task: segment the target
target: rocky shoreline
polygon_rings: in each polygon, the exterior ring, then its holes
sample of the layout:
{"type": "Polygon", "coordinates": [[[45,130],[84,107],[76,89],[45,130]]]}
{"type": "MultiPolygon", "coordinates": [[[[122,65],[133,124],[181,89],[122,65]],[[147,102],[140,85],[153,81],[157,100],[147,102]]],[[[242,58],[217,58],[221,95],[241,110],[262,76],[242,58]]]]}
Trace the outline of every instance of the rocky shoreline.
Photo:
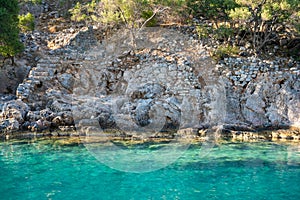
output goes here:
{"type": "Polygon", "coordinates": [[[186,129],[179,130],[175,133],[166,133],[163,135],[155,135],[147,137],[144,137],[139,134],[133,133],[126,133],[116,130],[112,131],[99,132],[92,136],[81,133],[74,131],[62,131],[58,130],[35,132],[24,132],[20,131],[12,133],[0,133],[0,141],[4,141],[16,139],[30,139],[46,138],[53,139],[58,138],[65,139],[69,141],[76,141],[76,143],[84,143],[88,141],[93,142],[125,141],[129,141],[132,143],[163,142],[168,142],[176,140],[178,141],[201,142],[212,142],[227,141],[250,142],[262,141],[283,142],[294,142],[298,143],[300,140],[300,128],[279,129],[254,131],[255,132],[245,131],[237,131],[225,129],[220,130],[204,129],[199,130],[190,128],[186,129]]]}
{"type": "Polygon", "coordinates": [[[138,36],[136,40],[136,48],[133,53],[128,33],[123,31],[102,42],[97,42],[92,28],[82,31],[65,46],[49,52],[45,51],[36,61],[36,65],[30,68],[28,75],[17,88],[16,95],[2,95],[0,101],[0,131],[2,136],[11,135],[22,135],[23,131],[35,135],[73,135],[75,129],[86,134],[95,131],[113,129],[128,133],[153,131],[160,133],[154,137],[174,137],[175,133],[180,137],[206,138],[217,127],[219,135],[224,138],[251,139],[284,139],[299,140],[300,114],[300,63],[288,58],[277,58],[270,61],[252,57],[225,58],[217,63],[212,59],[205,47],[191,37],[177,30],[156,27],[144,29],[138,36]]]}

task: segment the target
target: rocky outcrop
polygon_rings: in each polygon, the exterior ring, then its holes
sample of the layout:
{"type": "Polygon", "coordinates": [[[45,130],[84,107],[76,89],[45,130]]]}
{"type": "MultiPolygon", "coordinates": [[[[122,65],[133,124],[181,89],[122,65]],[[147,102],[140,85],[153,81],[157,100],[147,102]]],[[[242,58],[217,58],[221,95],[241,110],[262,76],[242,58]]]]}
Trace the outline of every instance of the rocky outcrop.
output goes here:
{"type": "MultiPolygon", "coordinates": [[[[24,104],[28,107],[5,106],[2,108],[0,129],[7,132],[20,129],[34,131],[61,129],[66,131],[66,127],[76,128],[81,134],[89,134],[114,129],[123,134],[134,134],[143,137],[161,137],[164,133],[172,137],[205,136],[209,135],[208,129],[217,130],[228,137],[234,137],[249,132],[255,135],[255,130],[268,128],[299,127],[300,121],[300,86],[299,82],[300,68],[299,63],[289,60],[280,59],[273,61],[262,60],[255,58],[234,58],[226,59],[221,63],[215,63],[210,57],[207,51],[195,40],[174,30],[158,28],[148,28],[137,35],[134,51],[130,44],[130,33],[119,33],[100,44],[93,42],[96,38],[92,37],[84,43],[83,36],[78,37],[81,43],[77,43],[76,39],[64,48],[55,50],[38,61],[37,66],[32,68],[27,78],[17,89],[17,100],[6,105],[24,104]],[[85,51],[77,51],[80,44],[85,44],[85,51]]],[[[91,35],[92,30],[88,30],[85,34],[91,35]]],[[[299,135],[297,130],[294,135],[299,135]]]]}
{"type": "Polygon", "coordinates": [[[29,111],[29,107],[26,104],[19,100],[13,100],[6,103],[5,103],[2,109],[2,111],[0,115],[0,130],[2,130],[4,129],[8,131],[15,131],[20,129],[22,124],[25,122],[25,118],[28,111],[29,111]]]}
{"type": "Polygon", "coordinates": [[[295,76],[288,73],[285,73],[279,76],[274,73],[267,73],[261,76],[260,76],[248,86],[243,97],[242,102],[246,102],[241,104],[242,108],[242,112],[244,116],[246,121],[250,123],[254,126],[270,126],[293,125],[300,125],[300,117],[299,113],[300,109],[299,76],[295,76]]]}
{"type": "Polygon", "coordinates": [[[0,71],[0,94],[5,95],[11,94],[15,94],[15,92],[19,84],[23,82],[24,78],[26,78],[27,75],[31,67],[26,65],[26,63],[24,60],[20,60],[16,61],[16,66],[12,66],[9,64],[10,60],[6,60],[7,62],[2,63],[2,59],[1,58],[0,71]]]}
{"type": "Polygon", "coordinates": [[[276,72],[266,72],[258,75],[256,79],[251,81],[245,88],[240,87],[234,88],[230,82],[227,92],[228,109],[227,110],[227,122],[237,123],[241,122],[249,124],[254,127],[278,127],[286,125],[295,126],[299,126],[299,111],[300,107],[299,84],[299,75],[292,74],[287,72],[283,73],[279,76],[276,72]]]}

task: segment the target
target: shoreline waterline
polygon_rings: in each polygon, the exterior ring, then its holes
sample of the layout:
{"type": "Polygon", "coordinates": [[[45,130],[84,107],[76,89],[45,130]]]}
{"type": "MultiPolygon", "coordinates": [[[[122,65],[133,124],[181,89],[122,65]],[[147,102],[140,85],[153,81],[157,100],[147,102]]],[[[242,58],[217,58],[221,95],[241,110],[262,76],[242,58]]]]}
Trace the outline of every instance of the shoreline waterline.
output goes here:
{"type": "Polygon", "coordinates": [[[252,142],[258,141],[287,142],[300,143],[300,128],[294,127],[288,129],[262,129],[258,131],[236,131],[223,129],[218,131],[209,129],[196,130],[191,128],[180,130],[176,132],[172,132],[151,134],[152,133],[144,134],[133,132],[126,133],[116,130],[111,130],[95,133],[88,134],[75,131],[60,131],[60,130],[36,132],[30,132],[22,131],[10,133],[0,133],[0,142],[18,139],[16,140],[49,139],[67,139],[71,141],[81,141],[81,143],[89,141],[97,142],[118,141],[135,143],[160,142],[169,142],[175,140],[185,142],[205,142],[210,141],[214,142],[225,141],[252,142]]]}

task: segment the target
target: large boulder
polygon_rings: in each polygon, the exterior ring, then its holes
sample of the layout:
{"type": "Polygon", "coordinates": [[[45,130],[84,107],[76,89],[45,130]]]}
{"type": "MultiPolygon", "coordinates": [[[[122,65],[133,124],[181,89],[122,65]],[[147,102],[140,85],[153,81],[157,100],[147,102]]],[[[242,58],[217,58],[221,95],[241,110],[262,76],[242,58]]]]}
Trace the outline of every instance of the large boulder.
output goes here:
{"type": "Polygon", "coordinates": [[[2,111],[0,114],[0,120],[4,120],[6,119],[13,118],[17,120],[17,121],[21,123],[24,122],[25,117],[29,109],[28,105],[20,100],[13,100],[8,102],[3,106],[2,111]]]}
{"type": "Polygon", "coordinates": [[[300,107],[300,89],[299,80],[297,76],[287,73],[279,75],[275,73],[265,73],[256,78],[256,80],[249,84],[244,93],[241,93],[241,100],[239,103],[241,106],[243,115],[245,122],[255,127],[274,126],[272,127],[281,126],[294,126],[300,123],[299,119],[300,107]]]}
{"type": "Polygon", "coordinates": [[[8,118],[10,119],[1,120],[0,123],[0,133],[1,131],[8,132],[18,131],[20,127],[20,124],[16,119],[12,118],[8,118]]]}
{"type": "Polygon", "coordinates": [[[19,100],[13,100],[6,103],[5,103],[0,114],[0,125],[1,123],[0,129],[3,131],[14,131],[19,129],[21,124],[25,121],[25,117],[29,109],[28,105],[23,102],[19,100]]]}

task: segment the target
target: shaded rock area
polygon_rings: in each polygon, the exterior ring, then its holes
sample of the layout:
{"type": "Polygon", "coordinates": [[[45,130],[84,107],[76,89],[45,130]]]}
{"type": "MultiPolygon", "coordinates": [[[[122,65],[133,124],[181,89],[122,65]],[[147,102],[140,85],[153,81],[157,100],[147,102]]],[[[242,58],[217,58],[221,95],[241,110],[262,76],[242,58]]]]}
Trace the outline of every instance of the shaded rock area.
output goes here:
{"type": "Polygon", "coordinates": [[[25,61],[17,62],[15,67],[8,64],[9,60],[7,60],[2,64],[1,62],[0,67],[0,94],[6,95],[11,94],[15,94],[17,88],[19,84],[23,82],[24,78],[26,78],[26,77],[28,73],[31,68],[31,66],[27,66],[25,61]]]}
{"type": "Polygon", "coordinates": [[[90,27],[75,35],[59,48],[54,50],[44,52],[16,90],[15,96],[3,96],[0,102],[0,131],[5,134],[10,134],[17,131],[42,132],[58,135],[65,131],[69,134],[85,135],[97,133],[103,134],[110,131],[113,135],[125,137],[133,136],[143,138],[176,137],[203,138],[212,136],[214,132],[226,138],[247,139],[266,139],[282,138],[299,140],[300,114],[300,65],[294,60],[279,58],[273,61],[263,60],[254,57],[244,58],[229,58],[217,63],[210,58],[209,54],[198,41],[178,31],[165,28],[146,28],[137,35],[135,49],[130,44],[130,34],[122,30],[108,39],[100,42],[93,35],[94,30],[90,27]]]}

